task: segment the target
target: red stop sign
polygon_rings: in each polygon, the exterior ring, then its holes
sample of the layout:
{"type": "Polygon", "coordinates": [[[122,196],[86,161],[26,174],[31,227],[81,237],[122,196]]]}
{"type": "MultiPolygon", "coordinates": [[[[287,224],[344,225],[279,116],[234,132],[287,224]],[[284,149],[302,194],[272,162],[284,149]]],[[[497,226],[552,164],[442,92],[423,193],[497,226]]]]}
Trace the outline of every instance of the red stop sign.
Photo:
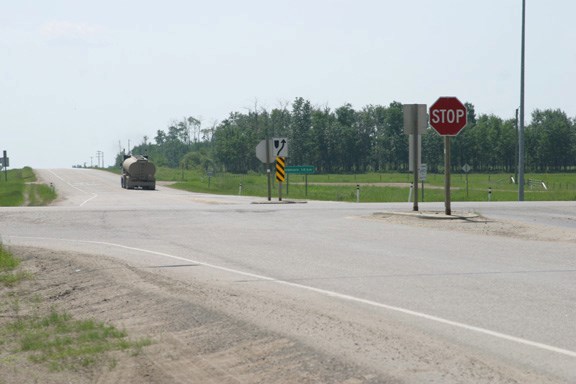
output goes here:
{"type": "Polygon", "coordinates": [[[429,108],[430,120],[430,124],[441,136],[456,136],[464,127],[467,123],[467,108],[455,97],[441,97],[429,108]]]}

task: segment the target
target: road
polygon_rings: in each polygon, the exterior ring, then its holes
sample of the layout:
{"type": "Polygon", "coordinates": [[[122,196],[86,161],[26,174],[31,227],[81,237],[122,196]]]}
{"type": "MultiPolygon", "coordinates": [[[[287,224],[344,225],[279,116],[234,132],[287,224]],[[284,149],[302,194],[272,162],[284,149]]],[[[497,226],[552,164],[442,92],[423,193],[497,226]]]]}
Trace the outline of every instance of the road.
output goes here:
{"type": "MultiPolygon", "coordinates": [[[[0,208],[1,241],[14,245],[28,245],[114,257],[137,266],[186,265],[202,266],[202,273],[190,268],[164,269],[175,279],[202,279],[245,292],[256,290],[293,299],[303,307],[327,308],[344,330],[357,324],[370,324],[371,332],[390,332],[385,336],[378,334],[355,335],[357,341],[347,340],[335,326],[322,335],[322,327],[305,334],[294,324],[236,314],[262,327],[294,337],[327,353],[382,373],[389,374],[402,382],[525,382],[576,383],[576,235],[576,204],[572,202],[533,203],[452,203],[453,212],[476,212],[490,220],[485,222],[458,221],[447,230],[442,219],[386,220],[390,213],[410,213],[410,203],[356,203],[312,202],[293,204],[267,204],[264,199],[244,196],[221,196],[187,193],[159,185],[156,191],[128,191],[120,188],[119,176],[95,170],[60,169],[38,171],[45,182],[52,182],[63,199],[52,207],[0,208]],[[535,233],[562,233],[548,238],[486,234],[482,229],[494,223],[512,223],[532,228],[535,233]],[[383,338],[410,352],[394,357],[394,352],[377,345],[383,338]]],[[[421,211],[443,211],[442,203],[420,203],[421,211]]]]}

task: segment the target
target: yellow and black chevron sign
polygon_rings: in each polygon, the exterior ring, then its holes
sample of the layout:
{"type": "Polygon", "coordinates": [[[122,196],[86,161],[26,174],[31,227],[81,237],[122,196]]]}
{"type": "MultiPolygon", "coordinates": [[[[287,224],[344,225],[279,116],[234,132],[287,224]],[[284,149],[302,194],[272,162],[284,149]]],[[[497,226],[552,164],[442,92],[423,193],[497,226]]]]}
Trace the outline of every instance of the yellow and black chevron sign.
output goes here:
{"type": "Polygon", "coordinates": [[[280,182],[284,182],[286,178],[286,173],[285,168],[286,164],[285,157],[281,157],[279,156],[277,157],[276,158],[276,180],[280,182]]]}

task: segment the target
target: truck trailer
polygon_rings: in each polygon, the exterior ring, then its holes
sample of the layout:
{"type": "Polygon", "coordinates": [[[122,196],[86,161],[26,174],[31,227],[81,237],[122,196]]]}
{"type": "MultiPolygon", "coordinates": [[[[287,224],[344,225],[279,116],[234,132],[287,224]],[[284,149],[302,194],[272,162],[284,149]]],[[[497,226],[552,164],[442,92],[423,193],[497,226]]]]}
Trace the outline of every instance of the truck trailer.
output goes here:
{"type": "Polygon", "coordinates": [[[155,176],[156,168],[154,164],[148,160],[148,156],[138,155],[126,155],[124,159],[122,166],[121,187],[127,189],[132,189],[155,190],[156,181],[155,176]]]}

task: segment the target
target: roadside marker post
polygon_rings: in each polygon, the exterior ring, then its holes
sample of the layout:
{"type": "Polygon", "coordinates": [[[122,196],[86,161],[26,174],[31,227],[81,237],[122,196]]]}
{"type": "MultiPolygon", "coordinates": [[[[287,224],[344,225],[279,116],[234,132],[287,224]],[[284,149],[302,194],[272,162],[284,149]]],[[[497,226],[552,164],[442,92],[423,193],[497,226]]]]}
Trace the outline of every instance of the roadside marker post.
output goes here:
{"type": "Polygon", "coordinates": [[[280,156],[276,156],[276,179],[279,183],[279,201],[282,201],[282,185],[286,178],[286,170],[285,172],[286,162],[285,157],[280,156]]]}

